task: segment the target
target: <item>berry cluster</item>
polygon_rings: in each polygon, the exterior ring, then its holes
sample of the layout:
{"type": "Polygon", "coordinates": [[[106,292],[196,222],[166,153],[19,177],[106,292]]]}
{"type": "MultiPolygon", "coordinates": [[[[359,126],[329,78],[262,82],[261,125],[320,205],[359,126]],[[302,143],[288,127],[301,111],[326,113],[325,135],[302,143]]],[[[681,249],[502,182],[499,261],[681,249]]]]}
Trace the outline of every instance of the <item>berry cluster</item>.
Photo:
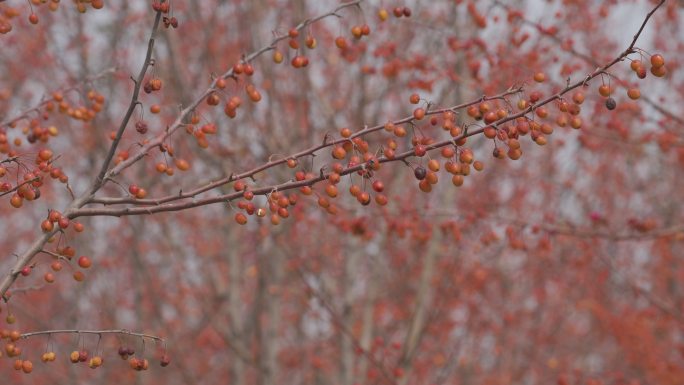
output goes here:
{"type": "MultiPolygon", "coordinates": [[[[39,16],[34,12],[33,7],[39,7],[42,5],[46,5],[49,10],[53,12],[58,10],[61,3],[61,0],[32,0],[29,4],[29,11],[28,22],[35,25],[39,23],[39,16]]],[[[20,9],[8,7],[0,14],[0,34],[6,34],[12,31],[12,27],[11,20],[21,15],[20,9]]],[[[86,13],[89,4],[94,9],[102,9],[104,6],[104,0],[76,0],[74,1],[76,9],[79,13],[86,13]]]]}

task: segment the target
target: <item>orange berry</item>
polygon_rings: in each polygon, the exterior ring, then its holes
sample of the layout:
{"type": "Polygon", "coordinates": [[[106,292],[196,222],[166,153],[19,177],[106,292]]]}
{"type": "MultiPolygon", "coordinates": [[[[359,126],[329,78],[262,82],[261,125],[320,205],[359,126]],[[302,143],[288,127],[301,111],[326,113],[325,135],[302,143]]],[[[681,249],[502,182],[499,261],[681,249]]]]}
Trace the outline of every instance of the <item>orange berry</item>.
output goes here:
{"type": "Polygon", "coordinates": [[[629,88],[627,92],[628,97],[633,100],[636,100],[640,98],[640,90],[637,88],[629,88]]]}
{"type": "Polygon", "coordinates": [[[281,62],[285,59],[281,51],[275,50],[273,54],[273,61],[278,64],[283,63],[281,62]]]}
{"type": "Polygon", "coordinates": [[[652,66],[655,67],[661,67],[665,64],[663,56],[659,54],[655,54],[651,56],[650,61],[652,66]]]}
{"type": "Polygon", "coordinates": [[[44,274],[44,280],[48,283],[52,283],[55,281],[55,277],[53,273],[49,272],[48,272],[44,274]]]}
{"type": "Polygon", "coordinates": [[[335,44],[339,49],[343,49],[347,48],[347,42],[345,38],[341,36],[337,36],[339,37],[335,38],[335,44]]]}
{"type": "Polygon", "coordinates": [[[51,220],[46,219],[41,223],[41,227],[42,231],[47,233],[48,232],[52,231],[54,227],[53,222],[49,221],[51,220]]]}
{"type": "Polygon", "coordinates": [[[354,37],[354,38],[359,39],[363,36],[363,34],[361,26],[354,26],[351,28],[351,32],[354,37]]]}
{"type": "Polygon", "coordinates": [[[188,161],[183,159],[176,159],[175,162],[174,162],[177,168],[182,171],[187,171],[190,167],[190,165],[188,161]]]}
{"type": "Polygon", "coordinates": [[[333,149],[332,154],[333,158],[338,159],[344,159],[346,156],[346,150],[341,146],[335,146],[333,149]]]}
{"type": "Polygon", "coordinates": [[[383,8],[378,11],[378,16],[381,21],[385,21],[388,19],[389,15],[388,11],[385,9],[383,8]]]}
{"type": "Polygon", "coordinates": [[[585,99],[585,96],[583,92],[581,91],[577,91],[573,94],[572,98],[574,103],[579,104],[577,105],[582,104],[585,99]]]}
{"type": "Polygon", "coordinates": [[[650,70],[653,75],[657,77],[662,77],[666,75],[667,71],[665,66],[662,66],[658,67],[652,67],[651,70],[650,70]]]}
{"type": "Polygon", "coordinates": [[[428,163],[428,167],[431,171],[435,172],[439,171],[440,167],[439,161],[438,161],[435,159],[431,159],[428,163]]]}
{"type": "Polygon", "coordinates": [[[84,273],[80,271],[77,271],[73,273],[73,277],[75,281],[80,282],[81,282],[85,279],[85,275],[84,273]]]}

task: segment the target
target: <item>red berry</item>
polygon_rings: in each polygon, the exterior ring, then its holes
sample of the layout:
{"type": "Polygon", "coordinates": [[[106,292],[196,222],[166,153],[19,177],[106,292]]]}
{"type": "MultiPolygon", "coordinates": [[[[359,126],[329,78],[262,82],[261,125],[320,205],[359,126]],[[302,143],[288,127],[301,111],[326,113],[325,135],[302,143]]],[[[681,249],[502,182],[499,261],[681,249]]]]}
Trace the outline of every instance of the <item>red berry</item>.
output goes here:
{"type": "Polygon", "coordinates": [[[41,224],[41,228],[43,232],[48,232],[52,231],[54,227],[52,222],[48,219],[45,219],[41,224]]]}
{"type": "Polygon", "coordinates": [[[92,264],[91,260],[86,256],[80,256],[78,260],[78,264],[80,267],[85,269],[90,267],[92,264]]]}
{"type": "Polygon", "coordinates": [[[238,224],[243,225],[247,223],[247,218],[244,214],[240,213],[237,213],[235,216],[235,220],[238,224]]]}

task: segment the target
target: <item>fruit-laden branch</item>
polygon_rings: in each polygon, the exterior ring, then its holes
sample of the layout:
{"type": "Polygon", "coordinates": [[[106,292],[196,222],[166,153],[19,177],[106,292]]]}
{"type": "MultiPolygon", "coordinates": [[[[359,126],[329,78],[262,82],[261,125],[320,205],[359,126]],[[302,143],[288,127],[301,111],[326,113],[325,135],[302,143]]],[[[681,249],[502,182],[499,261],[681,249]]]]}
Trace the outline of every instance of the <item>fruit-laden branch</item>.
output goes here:
{"type": "MultiPolygon", "coordinates": [[[[143,81],[136,81],[134,95],[114,141],[102,166],[100,173],[91,186],[85,193],[73,200],[69,206],[62,214],[68,218],[73,217],[76,210],[85,205],[106,182],[110,178],[144,157],[152,149],[158,146],[179,128],[183,126],[182,122],[206,96],[216,89],[217,78],[211,84],[209,88],[188,107],[182,110],[174,123],[163,133],[143,147],[140,152],[111,169],[107,170],[123,132],[130,117],[129,113],[137,104],[136,96],[143,81]]],[[[59,230],[56,228],[51,231],[43,233],[39,238],[35,240],[27,250],[19,256],[10,271],[6,273],[0,282],[0,295],[5,301],[9,300],[6,294],[9,288],[19,275],[22,268],[30,263],[32,259],[59,230]]],[[[296,30],[301,30],[322,19],[332,16],[341,17],[338,13],[342,9],[353,6],[357,6],[364,0],[355,0],[350,2],[340,4],[334,10],[304,21],[297,26],[296,30]]],[[[145,55],[146,59],[142,66],[141,73],[142,75],[150,65],[151,51],[161,15],[161,11],[157,11],[148,44],[148,49],[145,55]]],[[[243,60],[248,62],[268,51],[274,49],[277,43],[287,38],[287,35],[276,38],[268,45],[246,56],[243,60]]],[[[233,70],[231,69],[219,78],[225,78],[234,77],[233,70]]]]}
{"type": "MultiPolygon", "coordinates": [[[[121,198],[113,198],[107,197],[90,199],[88,203],[109,205],[120,204],[129,204],[143,206],[157,206],[174,201],[196,197],[198,195],[241,179],[254,178],[257,174],[276,166],[284,164],[291,159],[297,159],[308,156],[314,156],[319,151],[323,149],[348,142],[358,137],[362,137],[376,131],[382,130],[386,124],[382,124],[365,128],[353,134],[348,138],[344,138],[333,140],[327,140],[322,143],[280,159],[270,161],[250,170],[237,174],[232,174],[229,176],[188,191],[155,199],[136,199],[131,197],[121,198]]],[[[450,111],[454,112],[485,101],[504,99],[508,96],[521,92],[524,89],[520,88],[511,89],[499,94],[492,96],[485,96],[477,100],[447,108],[433,110],[426,112],[426,115],[435,115],[450,111]]],[[[411,116],[391,122],[394,126],[413,122],[415,118],[411,116]]],[[[267,192],[280,190],[279,186],[272,186],[267,192]]]]}
{"type": "MultiPolygon", "coordinates": [[[[112,216],[141,215],[172,211],[177,211],[215,203],[228,202],[241,198],[245,192],[241,191],[179,204],[163,205],[149,207],[103,208],[83,208],[93,197],[94,193],[110,178],[144,157],[152,149],[157,147],[170,135],[181,126],[184,118],[210,93],[216,88],[217,79],[215,79],[209,88],[190,106],[182,110],[175,122],[165,132],[145,145],[140,152],[106,172],[102,179],[96,182],[90,194],[85,194],[72,202],[71,207],[63,213],[69,218],[75,218],[81,216],[112,216]]],[[[606,70],[635,52],[634,45],[652,15],[665,1],[660,1],[647,15],[632,42],[623,52],[610,62],[589,74],[582,80],[568,85],[560,91],[534,104],[519,112],[475,130],[467,130],[453,138],[425,146],[427,151],[449,146],[455,146],[469,137],[483,133],[488,128],[498,129],[502,124],[524,117],[540,107],[560,99],[571,90],[584,86],[592,79],[606,72],[606,70]]],[[[16,279],[22,267],[29,263],[33,257],[58,230],[54,230],[44,234],[22,255],[18,259],[13,268],[0,283],[0,294],[4,297],[7,290],[16,279]]],[[[299,181],[289,181],[252,190],[253,195],[268,195],[275,191],[280,191],[313,185],[328,178],[329,174],[325,174],[322,169],[319,176],[299,181]]],[[[312,22],[327,16],[336,16],[339,9],[359,4],[361,0],[342,4],[333,11],[313,19],[307,20],[296,27],[299,29],[304,28],[312,22]]],[[[404,160],[414,155],[416,150],[412,149],[391,158],[384,156],[377,159],[378,164],[404,160]]],[[[339,174],[344,175],[363,170],[374,165],[367,162],[343,168],[339,174]]],[[[272,44],[246,57],[246,62],[273,48],[276,42],[287,37],[281,37],[274,40],[272,44]]],[[[233,69],[221,76],[225,78],[233,76],[233,69]]],[[[370,131],[362,130],[357,135],[362,132],[367,135],[370,131]]],[[[283,159],[293,158],[290,156],[283,159]]]]}
{"type": "MultiPolygon", "coordinates": [[[[139,152],[133,155],[105,173],[101,175],[103,184],[109,179],[119,174],[124,170],[143,158],[151,151],[158,148],[169,137],[179,129],[184,126],[185,119],[193,113],[199,104],[211,94],[218,90],[217,83],[220,79],[234,78],[236,75],[232,67],[221,75],[215,78],[207,89],[189,105],[182,109],[174,122],[166,128],[164,132],[148,142],[141,148],[139,152]]],[[[304,21],[297,25],[294,29],[299,31],[318,21],[331,16],[342,17],[337,13],[346,8],[359,5],[363,0],[355,0],[341,4],[331,11],[310,19],[304,21]]],[[[277,43],[289,38],[288,34],[274,38],[268,45],[258,50],[251,53],[242,59],[243,63],[248,63],[265,53],[276,48],[277,43]]]]}
{"type": "Polygon", "coordinates": [[[165,341],[163,338],[149,334],[133,332],[124,329],[112,330],[87,330],[65,329],[60,329],[58,330],[49,330],[25,333],[20,335],[20,339],[26,339],[32,337],[44,335],[65,334],[92,334],[96,335],[111,334],[116,334],[149,339],[161,342],[165,341]]]}
{"type": "MultiPolygon", "coordinates": [[[[424,146],[429,151],[448,146],[453,146],[469,137],[481,134],[488,128],[493,128],[498,131],[500,126],[532,113],[539,108],[557,100],[562,100],[562,96],[573,90],[587,85],[589,81],[605,73],[610,68],[634,52],[634,45],[635,41],[614,59],[607,64],[598,68],[581,80],[571,84],[554,94],[533,104],[521,111],[474,130],[466,130],[458,136],[429,145],[424,146]]],[[[177,204],[163,204],[154,206],[115,208],[81,208],[72,212],[70,218],[75,218],[81,216],[118,216],[141,215],[182,210],[216,203],[227,202],[242,198],[244,193],[238,192],[200,199],[177,204]]],[[[311,186],[328,178],[331,173],[324,173],[322,169],[318,176],[300,181],[290,181],[261,187],[250,190],[254,195],[268,195],[275,191],[284,191],[306,186],[311,186]]],[[[408,158],[416,155],[413,148],[390,158],[382,156],[376,160],[381,163],[404,161],[408,158]]],[[[268,163],[255,169],[258,172],[275,165],[284,163],[289,159],[295,159],[300,156],[313,154],[310,149],[285,157],[280,160],[268,163]]],[[[346,167],[337,174],[341,176],[368,169],[373,165],[366,163],[346,167]]],[[[376,126],[359,131],[354,137],[358,137],[379,130],[381,126],[376,126]]],[[[660,2],[646,17],[639,30],[640,34],[653,12],[664,2],[660,2]]],[[[118,200],[109,200],[103,200],[99,203],[134,203],[131,199],[118,200]]],[[[442,113],[446,111],[452,111],[460,106],[456,106],[451,108],[432,111],[432,113],[442,113]]],[[[413,122],[415,118],[411,117],[397,121],[403,124],[413,122]]],[[[312,148],[315,151],[333,144],[325,142],[323,144],[312,148]]],[[[504,95],[518,92],[522,92],[522,87],[502,93],[504,95]]],[[[338,143],[351,140],[353,138],[347,138],[336,141],[338,143]]],[[[216,183],[226,184],[226,178],[216,183]]],[[[471,105],[482,101],[478,100],[465,105],[471,105]]],[[[229,181],[237,180],[234,176],[230,176],[229,181]]],[[[206,191],[206,186],[199,190],[206,191]]],[[[247,172],[248,176],[256,174],[247,172]]],[[[156,204],[154,200],[150,204],[156,204]]],[[[169,197],[164,199],[173,199],[169,197]]]]}
{"type": "MultiPolygon", "coordinates": [[[[579,51],[572,46],[565,46],[561,38],[554,34],[547,33],[543,33],[540,35],[550,39],[562,46],[564,50],[575,56],[596,67],[600,66],[600,64],[594,57],[579,51]]],[[[684,119],[683,119],[672,112],[666,109],[659,103],[658,103],[646,95],[641,95],[641,99],[661,114],[678,123],[684,125],[684,119]]],[[[542,31],[542,25],[528,19],[524,18],[522,14],[518,14],[517,16],[522,23],[531,26],[538,30],[542,31]]],[[[498,5],[508,12],[512,11],[513,9],[510,5],[506,4],[499,0],[494,0],[494,4],[498,5]]],[[[619,78],[615,77],[618,83],[623,86],[627,84],[619,78]]],[[[634,45],[635,41],[633,41],[632,46],[634,45]]],[[[660,2],[664,4],[664,0],[660,2]]],[[[648,16],[652,15],[652,11],[648,16]]],[[[644,24],[642,24],[642,30],[643,28],[644,24]]]]}
{"type": "MultiPolygon", "coordinates": [[[[19,113],[0,122],[0,127],[8,127],[19,122],[20,121],[28,118],[33,113],[39,113],[41,108],[54,100],[51,98],[43,99],[35,105],[19,113]]],[[[74,85],[55,90],[54,92],[58,92],[65,93],[70,91],[79,89],[84,85],[93,82],[116,72],[116,67],[112,67],[90,76],[86,77],[74,85]]]]}
{"type": "Polygon", "coordinates": [[[0,197],[12,193],[20,188],[24,185],[35,182],[36,181],[40,179],[39,177],[35,177],[30,179],[29,179],[22,182],[18,184],[14,187],[6,191],[0,192],[0,197]]]}

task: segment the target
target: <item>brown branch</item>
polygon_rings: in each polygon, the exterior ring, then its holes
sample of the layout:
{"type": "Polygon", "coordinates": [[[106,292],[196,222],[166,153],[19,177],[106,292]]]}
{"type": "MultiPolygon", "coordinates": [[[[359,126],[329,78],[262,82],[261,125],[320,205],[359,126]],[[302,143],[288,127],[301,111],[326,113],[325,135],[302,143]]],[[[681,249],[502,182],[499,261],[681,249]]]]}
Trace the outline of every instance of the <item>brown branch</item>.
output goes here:
{"type": "MultiPolygon", "coordinates": [[[[50,238],[60,230],[54,229],[39,236],[23,254],[19,256],[13,266],[2,278],[0,282],[0,296],[6,301],[8,301],[6,294],[9,288],[17,278],[22,268],[29,263],[36,254],[41,251],[50,238]]],[[[67,210],[63,212],[68,218],[71,211],[83,206],[86,202],[102,185],[102,181],[99,175],[90,189],[81,196],[73,200],[67,210]]],[[[157,12],[153,29],[152,30],[150,39],[153,43],[155,32],[157,28],[161,13],[157,12]]],[[[148,46],[147,58],[141,71],[142,74],[149,64],[149,58],[151,54],[152,42],[148,46]]],[[[136,84],[135,94],[139,91],[139,84],[136,84]]],[[[115,143],[110,149],[110,153],[115,150],[115,143]]]]}
{"type": "MultiPolygon", "coordinates": [[[[156,206],[116,208],[81,208],[73,212],[69,217],[74,218],[81,216],[125,216],[151,214],[162,212],[177,211],[216,203],[233,201],[242,197],[242,192],[231,193],[178,204],[165,204],[154,200],[148,201],[156,206]]],[[[468,130],[456,137],[441,141],[424,147],[429,151],[454,144],[460,140],[483,133],[486,128],[491,127],[496,128],[508,122],[532,113],[537,109],[558,99],[573,89],[586,85],[588,81],[602,74],[610,67],[621,61],[630,52],[626,50],[619,56],[606,65],[597,69],[580,81],[570,84],[560,91],[530,106],[524,110],[472,131],[468,130]]],[[[351,137],[319,145],[276,161],[269,162],[244,174],[238,175],[238,179],[251,176],[277,164],[284,163],[287,159],[313,154],[317,151],[330,145],[347,141],[353,138],[378,130],[383,126],[377,126],[363,129],[351,137]]],[[[280,191],[313,185],[328,178],[329,174],[321,173],[316,177],[301,181],[290,181],[250,190],[255,195],[267,195],[274,191],[280,191]]],[[[377,159],[381,163],[405,161],[407,158],[415,156],[414,150],[410,149],[390,159],[384,156],[377,159]]],[[[364,170],[367,166],[366,162],[355,166],[346,168],[339,174],[342,176],[364,170]]],[[[403,124],[415,120],[411,117],[397,121],[403,124]]],[[[436,110],[427,113],[440,113],[453,109],[452,108],[436,110]]],[[[467,104],[476,104],[488,98],[482,98],[467,104]]],[[[224,179],[215,183],[226,184],[228,180],[224,179]]],[[[520,92],[521,88],[506,93],[520,92]]],[[[130,198],[123,198],[127,201],[135,202],[130,198]]],[[[114,200],[115,203],[123,202],[114,200]]],[[[112,202],[106,200],[100,202],[112,202]]]]}
{"type": "Polygon", "coordinates": [[[552,235],[562,235],[580,238],[600,238],[615,241],[637,241],[674,236],[678,234],[684,235],[684,225],[675,226],[643,232],[623,233],[618,233],[607,231],[598,231],[582,229],[578,229],[570,227],[558,227],[546,225],[537,225],[540,229],[552,235]]]}
{"type": "Polygon", "coordinates": [[[3,192],[0,193],[0,197],[7,195],[17,190],[23,186],[24,185],[31,183],[40,179],[40,177],[34,177],[34,178],[27,180],[26,180],[7,191],[3,192]]]}
{"type": "MultiPolygon", "coordinates": [[[[628,49],[603,67],[598,68],[581,80],[567,86],[558,92],[530,106],[524,110],[508,116],[493,123],[474,130],[468,130],[456,137],[445,140],[426,146],[426,150],[430,151],[446,146],[453,145],[460,140],[483,133],[487,127],[497,128],[501,125],[532,113],[537,109],[556,100],[572,90],[586,85],[589,81],[603,73],[632,52],[628,49]]],[[[178,204],[157,205],[150,207],[119,208],[115,209],[103,208],[96,209],[84,208],[74,211],[70,218],[81,216],[95,216],[99,215],[114,216],[122,216],[152,214],[160,212],[177,211],[222,202],[228,202],[242,197],[242,191],[178,204]]],[[[329,174],[322,173],[319,176],[301,181],[290,181],[250,190],[256,195],[267,195],[274,191],[283,191],[305,186],[311,186],[327,178],[329,174]]],[[[249,176],[273,166],[271,162],[277,164],[286,162],[286,159],[310,154],[330,144],[322,144],[311,149],[300,152],[277,161],[270,162],[254,169],[252,174],[245,174],[249,176]]],[[[416,154],[412,148],[390,159],[382,156],[377,160],[381,163],[404,161],[416,154]]],[[[365,169],[367,165],[363,163],[352,167],[345,168],[340,174],[341,176],[365,169]]],[[[361,130],[354,137],[360,136],[380,129],[381,125],[361,130]]],[[[404,123],[414,120],[413,118],[406,118],[398,121],[404,123]]],[[[451,109],[433,110],[432,113],[440,113],[451,109]]],[[[475,104],[487,98],[482,98],[469,104],[475,104]]],[[[337,141],[329,143],[341,143],[352,138],[337,141]]],[[[519,92],[520,88],[516,90],[506,92],[519,92]]],[[[152,204],[157,204],[153,199],[152,204]]]]}
{"type": "MultiPolygon", "coordinates": [[[[347,142],[357,137],[361,137],[384,128],[385,124],[381,124],[374,126],[365,128],[353,134],[349,138],[345,138],[334,140],[325,140],[322,144],[314,146],[282,158],[277,160],[269,160],[268,162],[257,167],[239,174],[231,174],[226,177],[189,191],[154,199],[135,199],[130,197],[122,198],[93,198],[88,203],[97,203],[106,205],[121,204],[128,204],[148,206],[156,206],[178,200],[196,197],[198,195],[237,180],[243,179],[252,178],[259,173],[279,165],[286,163],[288,159],[297,159],[302,157],[314,155],[322,149],[347,142]]],[[[452,107],[428,111],[426,115],[440,114],[446,111],[455,111],[489,100],[502,99],[510,95],[522,92],[522,87],[511,89],[499,94],[492,96],[485,96],[474,101],[457,105],[452,107]]],[[[404,124],[414,120],[413,116],[409,116],[392,122],[393,124],[398,125],[404,124]]],[[[271,191],[279,187],[271,186],[271,191]]]]}
{"type": "Polygon", "coordinates": [[[159,10],[156,14],[152,29],[148,43],[148,47],[143,65],[138,75],[137,79],[134,80],[135,84],[131,100],[125,115],[121,122],[116,134],[116,136],[111,145],[108,153],[102,165],[96,180],[91,188],[91,195],[98,191],[105,181],[105,175],[115,154],[124,132],[139,102],[138,100],[139,92],[143,82],[146,73],[148,69],[152,64],[152,54],[156,36],[161,18],[161,13],[159,10]]]}
{"type": "MultiPolygon", "coordinates": [[[[216,84],[219,79],[224,79],[233,78],[235,75],[232,67],[224,73],[213,80],[208,88],[188,106],[181,110],[175,121],[161,134],[148,142],[141,148],[139,152],[120,163],[109,171],[103,169],[100,175],[102,183],[111,178],[119,174],[124,170],[143,158],[152,150],[156,148],[163,143],[169,137],[180,128],[184,126],[183,122],[197,107],[208,95],[217,90],[216,84]]],[[[328,17],[333,16],[339,17],[338,12],[343,9],[353,6],[357,6],[364,0],[355,0],[341,4],[331,11],[310,19],[305,20],[294,28],[300,30],[304,29],[311,24],[328,17]]],[[[246,63],[250,62],[256,58],[269,51],[275,49],[278,42],[288,39],[287,34],[274,39],[267,45],[256,51],[244,57],[242,61],[246,63]]]]}
{"type": "Polygon", "coordinates": [[[112,330],[88,330],[66,329],[61,329],[57,330],[49,330],[25,333],[21,334],[20,338],[25,339],[36,336],[46,335],[61,334],[94,334],[98,335],[107,334],[117,334],[150,339],[161,342],[165,342],[165,339],[160,337],[148,334],[133,332],[124,329],[112,330]]]}
{"type": "MultiPolygon", "coordinates": [[[[67,209],[62,212],[68,218],[74,218],[79,208],[83,207],[104,184],[107,180],[146,155],[149,150],[157,146],[182,125],[183,119],[211,92],[216,88],[216,78],[210,86],[193,104],[182,111],[172,126],[164,133],[147,145],[137,154],[107,171],[131,113],[137,103],[132,102],[119,128],[116,139],[112,145],[97,177],[90,188],[84,194],[73,200],[67,209]]],[[[9,288],[16,280],[22,268],[29,263],[32,259],[58,230],[41,234],[17,260],[9,271],[5,273],[0,282],[0,297],[7,302],[8,298],[6,294],[9,288]]],[[[150,36],[146,58],[135,86],[132,101],[137,100],[137,94],[141,85],[145,71],[149,67],[152,49],[161,14],[157,12],[150,36]]],[[[337,12],[347,7],[358,5],[362,0],[357,0],[341,4],[332,11],[300,23],[296,28],[300,30],[317,21],[330,16],[339,16],[337,12]]],[[[262,54],[274,48],[276,43],[287,38],[287,36],[282,36],[270,42],[271,44],[245,57],[243,61],[250,61],[262,54]]],[[[232,68],[221,77],[227,78],[233,75],[232,68]]]]}
{"type": "Polygon", "coordinates": [[[649,20],[656,11],[661,6],[665,3],[665,0],[660,0],[658,4],[647,14],[639,29],[635,34],[631,43],[628,47],[623,54],[628,54],[632,52],[635,45],[639,37],[640,36],[649,20]]]}

